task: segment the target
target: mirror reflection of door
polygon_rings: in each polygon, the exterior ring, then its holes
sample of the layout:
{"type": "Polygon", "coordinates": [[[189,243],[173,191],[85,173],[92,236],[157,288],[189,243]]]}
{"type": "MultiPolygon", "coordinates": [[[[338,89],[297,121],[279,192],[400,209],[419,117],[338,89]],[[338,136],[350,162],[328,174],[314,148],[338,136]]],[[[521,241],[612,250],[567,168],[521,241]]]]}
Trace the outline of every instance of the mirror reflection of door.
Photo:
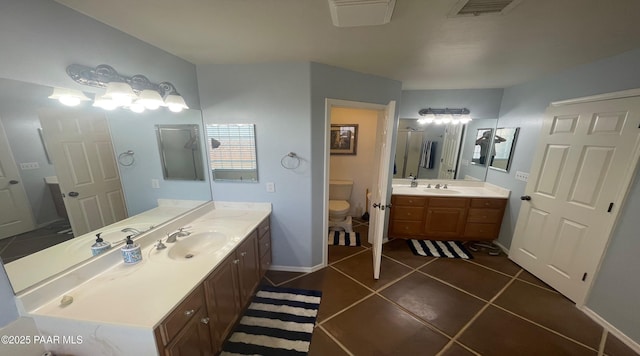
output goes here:
{"type": "Polygon", "coordinates": [[[74,235],[79,236],[126,218],[127,214],[121,183],[106,116],[103,112],[83,110],[63,109],[42,109],[39,113],[44,139],[55,168],[64,203],[74,235]]]}

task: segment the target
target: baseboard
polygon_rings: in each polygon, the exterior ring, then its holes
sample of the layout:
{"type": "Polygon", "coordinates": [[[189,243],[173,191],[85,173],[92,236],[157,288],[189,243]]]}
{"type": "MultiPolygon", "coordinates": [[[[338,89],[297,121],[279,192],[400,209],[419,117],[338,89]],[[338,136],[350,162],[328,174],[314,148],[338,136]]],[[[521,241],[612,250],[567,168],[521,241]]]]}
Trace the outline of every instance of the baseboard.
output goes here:
{"type": "Polygon", "coordinates": [[[37,224],[35,227],[35,229],[39,229],[47,226],[54,223],[62,221],[66,221],[65,220],[64,218],[57,218],[43,223],[37,224]]]}
{"type": "Polygon", "coordinates": [[[321,269],[325,267],[325,265],[321,264],[311,267],[286,266],[276,265],[271,265],[269,269],[275,271],[293,272],[304,273],[311,273],[321,269]]]}
{"type": "Polygon", "coordinates": [[[602,326],[611,334],[615,336],[622,342],[634,351],[640,355],[640,345],[625,334],[621,331],[608,322],[598,314],[584,305],[580,309],[588,316],[596,322],[602,326]]]}

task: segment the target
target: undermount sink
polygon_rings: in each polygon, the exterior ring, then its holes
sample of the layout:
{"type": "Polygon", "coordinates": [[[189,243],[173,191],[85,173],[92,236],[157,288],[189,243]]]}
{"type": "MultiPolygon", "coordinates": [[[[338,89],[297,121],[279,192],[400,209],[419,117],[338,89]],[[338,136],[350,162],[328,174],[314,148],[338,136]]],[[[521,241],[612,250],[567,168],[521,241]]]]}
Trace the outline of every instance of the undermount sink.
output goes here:
{"type": "Polygon", "coordinates": [[[430,194],[439,195],[451,195],[460,194],[461,192],[457,190],[451,189],[441,189],[429,188],[425,188],[424,191],[430,194]]]}
{"type": "Polygon", "coordinates": [[[216,251],[226,244],[229,240],[226,234],[219,232],[204,232],[194,234],[181,238],[176,242],[172,244],[166,244],[168,248],[168,258],[175,260],[187,260],[216,251]]]}

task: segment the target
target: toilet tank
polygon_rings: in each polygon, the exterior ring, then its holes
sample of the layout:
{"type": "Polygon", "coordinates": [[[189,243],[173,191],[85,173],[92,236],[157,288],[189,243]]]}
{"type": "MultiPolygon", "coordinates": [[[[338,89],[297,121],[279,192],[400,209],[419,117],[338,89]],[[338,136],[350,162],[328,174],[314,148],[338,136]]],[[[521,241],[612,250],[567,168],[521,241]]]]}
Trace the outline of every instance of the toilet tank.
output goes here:
{"type": "Polygon", "coordinates": [[[349,200],[351,193],[353,185],[353,180],[330,180],[329,189],[329,200],[349,200]]]}

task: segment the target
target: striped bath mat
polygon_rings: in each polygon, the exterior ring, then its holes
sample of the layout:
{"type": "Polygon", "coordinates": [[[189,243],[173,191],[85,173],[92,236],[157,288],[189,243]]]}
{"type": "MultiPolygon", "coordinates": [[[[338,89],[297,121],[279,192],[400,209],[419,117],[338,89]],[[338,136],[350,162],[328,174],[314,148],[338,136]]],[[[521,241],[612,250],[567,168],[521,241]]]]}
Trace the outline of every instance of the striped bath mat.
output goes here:
{"type": "Polygon", "coordinates": [[[348,233],[343,231],[330,231],[328,237],[328,245],[353,246],[361,246],[360,234],[357,232],[348,233]]]}
{"type": "Polygon", "coordinates": [[[420,240],[407,240],[407,242],[412,251],[416,255],[438,257],[456,258],[467,259],[472,259],[472,256],[459,241],[442,241],[420,240]]]}
{"type": "Polygon", "coordinates": [[[255,297],[224,346],[221,355],[306,355],[309,349],[311,339],[321,298],[321,291],[306,290],[261,286],[255,297]]]}

